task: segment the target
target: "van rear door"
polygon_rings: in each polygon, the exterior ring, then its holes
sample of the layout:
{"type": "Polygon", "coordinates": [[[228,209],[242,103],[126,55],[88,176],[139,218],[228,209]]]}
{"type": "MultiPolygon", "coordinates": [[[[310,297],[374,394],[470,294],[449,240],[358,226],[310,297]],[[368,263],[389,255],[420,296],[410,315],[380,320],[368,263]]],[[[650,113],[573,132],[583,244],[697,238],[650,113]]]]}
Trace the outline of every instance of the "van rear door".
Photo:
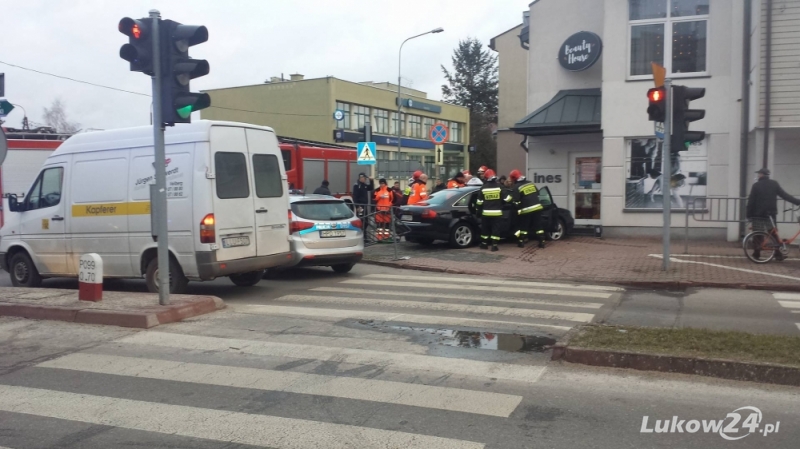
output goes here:
{"type": "Polygon", "coordinates": [[[214,168],[213,190],[212,194],[215,223],[216,239],[218,247],[216,257],[218,261],[255,257],[257,241],[255,231],[254,195],[250,182],[252,170],[244,127],[212,126],[210,133],[212,161],[214,168]]]}
{"type": "Polygon", "coordinates": [[[253,173],[253,196],[256,226],[257,256],[265,256],[290,252],[288,222],[288,201],[286,175],[280,160],[280,152],[277,139],[273,133],[265,130],[253,129],[246,129],[247,144],[253,173]]]}

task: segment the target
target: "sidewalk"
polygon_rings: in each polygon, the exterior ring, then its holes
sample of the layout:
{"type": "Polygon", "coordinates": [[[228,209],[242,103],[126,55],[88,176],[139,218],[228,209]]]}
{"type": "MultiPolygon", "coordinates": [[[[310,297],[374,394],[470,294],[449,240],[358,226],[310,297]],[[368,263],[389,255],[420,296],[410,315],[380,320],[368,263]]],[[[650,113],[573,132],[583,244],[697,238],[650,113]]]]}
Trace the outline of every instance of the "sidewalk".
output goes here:
{"type": "Polygon", "coordinates": [[[212,312],[226,307],[221,299],[212,296],[170,295],[170,305],[162,306],[158,304],[158,294],[103,291],[103,300],[99,302],[78,301],[78,290],[39,288],[23,288],[5,287],[0,289],[0,316],[11,316],[35,319],[65,321],[89,324],[98,324],[147,329],[162,324],[180,321],[184,319],[212,312]]]}
{"type": "Polygon", "coordinates": [[[690,242],[688,255],[683,255],[683,242],[673,242],[670,271],[662,271],[662,245],[660,239],[614,239],[577,236],[569,236],[561,241],[547,243],[547,248],[539,249],[534,245],[521,249],[511,242],[501,244],[499,252],[491,252],[474,247],[461,250],[452,249],[443,241],[427,247],[421,245],[403,242],[399,245],[399,256],[408,260],[394,261],[394,249],[391,244],[375,245],[366,249],[364,262],[420,270],[502,277],[518,277],[528,279],[602,283],[658,288],[680,288],[689,286],[800,291],[800,261],[796,247],[792,248],[789,259],[782,262],[773,261],[767,264],[756,264],[746,259],[739,242],[690,242]]]}

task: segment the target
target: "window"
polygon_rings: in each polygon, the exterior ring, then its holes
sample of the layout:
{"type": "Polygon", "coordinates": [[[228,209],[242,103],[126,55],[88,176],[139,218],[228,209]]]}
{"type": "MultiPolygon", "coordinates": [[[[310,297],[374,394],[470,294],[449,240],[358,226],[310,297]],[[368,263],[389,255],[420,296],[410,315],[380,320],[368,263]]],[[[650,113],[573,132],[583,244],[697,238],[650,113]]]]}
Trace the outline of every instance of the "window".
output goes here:
{"type": "Polygon", "coordinates": [[[629,0],[630,40],[630,63],[629,76],[635,79],[647,79],[652,76],[651,61],[665,66],[670,74],[702,74],[707,72],[706,50],[707,44],[707,32],[709,13],[709,0],[629,0]]]}
{"type": "Polygon", "coordinates": [[[374,132],[381,134],[389,134],[389,113],[387,110],[377,109],[375,111],[375,121],[374,132]]]}
{"type": "MultiPolygon", "coordinates": [[[[343,129],[351,129],[350,105],[351,104],[337,101],[336,104],[336,109],[342,110],[344,113],[344,120],[337,122],[337,127],[343,129]]],[[[290,170],[287,167],[286,170],[290,170]]]]}
{"type": "Polygon", "coordinates": [[[462,142],[461,137],[461,127],[460,123],[456,122],[450,122],[449,131],[450,131],[448,140],[454,143],[458,143],[462,142]]]}
{"type": "MultiPolygon", "coordinates": [[[[397,113],[392,112],[391,115],[391,126],[390,133],[393,135],[397,135],[398,130],[397,127],[397,113]]],[[[401,112],[400,119],[400,125],[401,127],[400,132],[401,136],[406,134],[406,114],[401,112]]]]}
{"type": "Polygon", "coordinates": [[[366,122],[370,117],[370,108],[363,106],[353,106],[353,127],[357,130],[365,126],[366,122]]]}
{"type": "Polygon", "coordinates": [[[424,139],[425,138],[429,138],[430,134],[430,131],[433,126],[435,122],[436,121],[432,118],[427,117],[423,117],[423,123],[422,121],[423,130],[422,130],[424,139]]]}
{"type": "Polygon", "coordinates": [[[539,201],[542,206],[549,206],[553,204],[552,202],[552,198],[551,197],[548,189],[540,189],[538,193],[539,193],[539,201]]]}
{"type": "Polygon", "coordinates": [[[55,206],[59,204],[61,195],[63,176],[63,167],[44,169],[35,182],[25,200],[25,210],[33,210],[55,206]]]}
{"type": "Polygon", "coordinates": [[[223,199],[246,198],[250,196],[246,159],[244,154],[240,153],[218,152],[215,156],[216,188],[217,197],[223,199]]]}
{"type": "Polygon", "coordinates": [[[281,152],[285,170],[288,171],[292,169],[292,162],[291,157],[292,153],[291,150],[281,150],[281,152]]]}
{"type": "Polygon", "coordinates": [[[275,155],[255,154],[253,157],[253,167],[256,195],[260,198],[268,198],[281,197],[283,194],[283,186],[278,159],[275,155]]]}
{"type": "Polygon", "coordinates": [[[332,221],[349,219],[355,217],[350,208],[342,201],[305,201],[303,202],[293,202],[291,205],[292,213],[303,219],[312,220],[332,221]]]}
{"type": "Polygon", "coordinates": [[[474,192],[472,192],[466,195],[465,195],[460,199],[456,202],[454,204],[455,207],[468,207],[469,203],[470,200],[474,192]]]}
{"type": "Polygon", "coordinates": [[[422,138],[422,122],[420,116],[413,115],[409,115],[409,125],[410,137],[422,138]]]}

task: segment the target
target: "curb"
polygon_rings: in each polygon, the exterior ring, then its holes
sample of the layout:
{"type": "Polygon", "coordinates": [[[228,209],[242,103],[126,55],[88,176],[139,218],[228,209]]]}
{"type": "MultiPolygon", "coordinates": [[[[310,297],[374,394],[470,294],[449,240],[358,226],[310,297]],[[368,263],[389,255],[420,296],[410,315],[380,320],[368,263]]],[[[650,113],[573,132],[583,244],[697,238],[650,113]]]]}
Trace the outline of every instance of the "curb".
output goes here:
{"type": "MultiPolygon", "coordinates": [[[[591,282],[598,285],[621,286],[643,289],[664,290],[684,290],[688,288],[709,288],[755,290],[765,290],[781,292],[800,292],[800,285],[756,284],[743,284],[703,281],[617,281],[612,283],[607,281],[575,280],[566,279],[562,282],[591,282]]],[[[456,274],[475,276],[481,276],[486,274],[481,272],[448,268],[443,268],[406,264],[396,262],[362,259],[361,263],[379,266],[429,272],[456,274]]],[[[543,279],[531,278],[511,275],[510,278],[526,279],[532,281],[553,282],[553,278],[543,279]]]]}
{"type": "Polygon", "coordinates": [[[220,298],[212,296],[201,296],[188,300],[178,300],[167,306],[156,306],[146,307],[139,310],[120,310],[96,308],[84,308],[80,305],[69,307],[36,305],[13,303],[0,303],[0,316],[12,316],[30,319],[63,321],[87,324],[110,325],[131,328],[148,329],[163,324],[178,322],[185,319],[209,313],[225,308],[225,304],[220,298]]]}
{"type": "Polygon", "coordinates": [[[740,362],[726,360],[657,355],[616,351],[593,350],[556,344],[553,348],[551,360],[561,360],[571,363],[605,367],[634,369],[635,370],[698,375],[732,380],[764,383],[793,386],[800,386],[800,368],[776,365],[740,362]]]}

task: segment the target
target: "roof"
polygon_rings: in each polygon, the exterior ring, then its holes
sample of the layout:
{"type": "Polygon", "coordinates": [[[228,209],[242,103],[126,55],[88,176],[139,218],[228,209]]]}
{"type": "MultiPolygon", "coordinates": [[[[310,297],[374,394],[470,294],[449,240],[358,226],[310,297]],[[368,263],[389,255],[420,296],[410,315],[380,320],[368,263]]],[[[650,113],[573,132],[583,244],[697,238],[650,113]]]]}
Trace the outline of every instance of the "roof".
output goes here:
{"type": "Polygon", "coordinates": [[[601,89],[597,88],[585,89],[561,90],[547,103],[515,124],[510,129],[520,134],[533,136],[594,133],[601,132],[601,89]]]}
{"type": "Polygon", "coordinates": [[[313,194],[308,194],[300,195],[290,194],[289,199],[290,203],[298,202],[303,201],[330,201],[343,202],[343,200],[329,195],[313,194]]]}
{"type": "Polygon", "coordinates": [[[517,29],[518,28],[523,26],[524,24],[520,23],[509,29],[491,38],[488,47],[493,50],[497,51],[495,47],[495,40],[500,37],[504,35],[517,29]]]}
{"type": "MultiPolygon", "coordinates": [[[[54,152],[52,156],[66,154],[81,153],[116,148],[131,148],[153,146],[154,137],[152,126],[135,127],[75,134],[68,139],[54,152]]],[[[242,123],[233,122],[202,120],[196,120],[188,124],[179,124],[165,129],[165,143],[170,144],[189,142],[208,141],[210,129],[213,125],[245,127],[256,129],[261,129],[274,132],[271,128],[242,123]]]]}

